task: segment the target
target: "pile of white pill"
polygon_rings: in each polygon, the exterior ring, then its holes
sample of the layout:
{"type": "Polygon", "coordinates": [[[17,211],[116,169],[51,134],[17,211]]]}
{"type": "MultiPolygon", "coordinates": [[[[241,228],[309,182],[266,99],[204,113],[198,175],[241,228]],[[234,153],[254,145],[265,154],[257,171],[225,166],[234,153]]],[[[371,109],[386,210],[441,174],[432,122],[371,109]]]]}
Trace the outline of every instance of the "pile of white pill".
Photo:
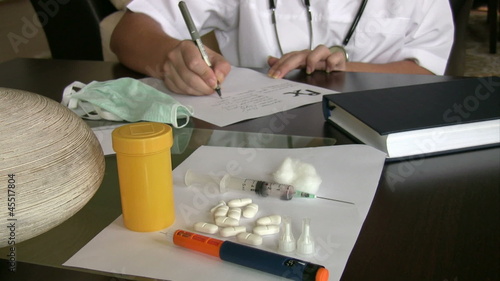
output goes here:
{"type": "Polygon", "coordinates": [[[261,217],[256,220],[252,230],[247,233],[247,227],[240,224],[241,217],[248,219],[254,219],[259,210],[259,206],[252,202],[252,198],[238,198],[226,202],[221,200],[217,205],[213,207],[210,211],[213,217],[213,222],[198,222],[194,224],[194,230],[200,232],[210,234],[217,234],[223,237],[235,237],[241,243],[252,245],[261,245],[263,241],[262,236],[276,234],[280,232],[281,215],[273,215],[261,217]]]}

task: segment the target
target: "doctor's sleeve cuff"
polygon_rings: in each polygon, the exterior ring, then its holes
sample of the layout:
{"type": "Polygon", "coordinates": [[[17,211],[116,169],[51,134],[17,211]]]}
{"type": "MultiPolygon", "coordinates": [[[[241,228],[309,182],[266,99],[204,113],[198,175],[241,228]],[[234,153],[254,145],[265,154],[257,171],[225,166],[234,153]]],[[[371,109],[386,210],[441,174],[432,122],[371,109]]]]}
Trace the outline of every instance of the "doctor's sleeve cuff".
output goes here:
{"type": "Polygon", "coordinates": [[[445,72],[448,60],[443,57],[439,56],[434,53],[423,50],[417,49],[413,49],[411,50],[407,50],[404,55],[405,59],[414,61],[416,63],[420,66],[428,70],[437,75],[443,75],[445,72]]]}

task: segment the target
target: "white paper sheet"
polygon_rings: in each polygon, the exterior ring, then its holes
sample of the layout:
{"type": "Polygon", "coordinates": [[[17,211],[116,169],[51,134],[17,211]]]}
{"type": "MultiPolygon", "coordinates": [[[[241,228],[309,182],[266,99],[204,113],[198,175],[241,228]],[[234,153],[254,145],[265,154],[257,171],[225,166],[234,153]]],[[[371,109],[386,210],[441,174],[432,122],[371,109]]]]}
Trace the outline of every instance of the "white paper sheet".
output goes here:
{"type": "Polygon", "coordinates": [[[145,78],[140,80],[154,87],[160,91],[168,93],[183,105],[190,106],[194,109],[194,116],[197,118],[221,127],[245,120],[268,115],[284,111],[312,103],[321,102],[324,94],[338,93],[336,91],[282,79],[274,79],[269,77],[265,74],[252,70],[243,68],[233,67],[231,71],[224,82],[221,87],[222,95],[222,100],[216,93],[208,96],[190,96],[174,94],[168,91],[161,80],[153,78],[145,78]]]}
{"type": "MultiPolygon", "coordinates": [[[[311,219],[311,231],[316,243],[316,254],[311,257],[304,257],[293,254],[288,255],[325,266],[330,272],[330,280],[339,280],[368,212],[376,190],[386,155],[366,145],[343,145],[326,147],[293,149],[266,149],[211,147],[201,147],[174,170],[174,178],[176,209],[176,222],[168,230],[181,228],[192,231],[192,225],[198,221],[211,221],[209,210],[222,199],[227,201],[234,198],[251,197],[259,206],[259,212],[255,219],[241,219],[241,225],[246,225],[249,231],[258,217],[274,214],[291,217],[293,233],[297,240],[300,236],[302,219],[307,217],[311,219]],[[274,198],[264,198],[238,193],[219,194],[213,186],[201,186],[186,187],[183,178],[188,168],[198,172],[218,175],[228,172],[236,176],[255,179],[270,180],[271,175],[286,157],[292,157],[313,165],[323,181],[317,195],[353,202],[355,205],[340,203],[319,199],[295,199],[284,201],[274,198]]],[[[63,265],[116,273],[179,281],[186,280],[282,280],[282,278],[219,260],[219,259],[172,245],[163,233],[167,230],[151,233],[139,233],[126,230],[120,216],[63,265]]],[[[258,247],[265,250],[277,252],[278,235],[264,237],[264,244],[258,247]]]]}
{"type": "Polygon", "coordinates": [[[105,126],[91,128],[99,142],[103,151],[104,155],[110,155],[115,154],[115,152],[112,146],[112,136],[111,136],[114,129],[121,126],[126,125],[124,124],[117,124],[113,125],[105,126]]]}

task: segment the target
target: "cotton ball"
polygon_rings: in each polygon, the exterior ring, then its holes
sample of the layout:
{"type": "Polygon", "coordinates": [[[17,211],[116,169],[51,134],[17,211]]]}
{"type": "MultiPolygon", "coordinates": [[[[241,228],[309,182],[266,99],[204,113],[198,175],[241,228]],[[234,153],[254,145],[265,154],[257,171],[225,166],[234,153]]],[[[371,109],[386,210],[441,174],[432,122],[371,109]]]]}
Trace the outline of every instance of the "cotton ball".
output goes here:
{"type": "Polygon", "coordinates": [[[301,191],[313,194],[316,194],[321,184],[322,180],[317,173],[315,169],[312,165],[306,163],[302,163],[297,168],[295,172],[296,177],[292,184],[295,188],[301,191]]]}
{"type": "Polygon", "coordinates": [[[302,162],[300,162],[295,169],[297,176],[301,176],[316,175],[316,171],[314,167],[310,164],[302,162]]]}
{"type": "Polygon", "coordinates": [[[301,161],[287,157],[283,162],[279,168],[273,175],[275,181],[282,184],[288,184],[294,186],[298,190],[305,192],[314,194],[317,192],[322,181],[315,169],[311,164],[301,162],[301,161]]]}
{"type": "Polygon", "coordinates": [[[292,159],[288,156],[282,163],[278,170],[273,173],[273,177],[275,182],[283,184],[287,184],[291,185],[295,178],[294,167],[296,164],[297,160],[292,159]]]}

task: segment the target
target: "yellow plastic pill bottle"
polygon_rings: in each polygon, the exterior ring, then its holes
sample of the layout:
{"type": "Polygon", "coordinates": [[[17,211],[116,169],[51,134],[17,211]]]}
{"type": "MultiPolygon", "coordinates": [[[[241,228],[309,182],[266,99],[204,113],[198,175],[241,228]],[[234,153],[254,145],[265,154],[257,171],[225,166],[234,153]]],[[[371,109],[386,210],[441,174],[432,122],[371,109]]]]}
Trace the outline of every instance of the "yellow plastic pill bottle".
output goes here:
{"type": "Polygon", "coordinates": [[[170,150],[173,144],[173,137],[172,128],[166,124],[151,122],[142,122],[124,125],[112,131],[112,142],[113,148],[116,153],[122,209],[124,224],[130,230],[141,232],[149,232],[161,230],[173,224],[175,219],[171,156],[170,150]]]}

